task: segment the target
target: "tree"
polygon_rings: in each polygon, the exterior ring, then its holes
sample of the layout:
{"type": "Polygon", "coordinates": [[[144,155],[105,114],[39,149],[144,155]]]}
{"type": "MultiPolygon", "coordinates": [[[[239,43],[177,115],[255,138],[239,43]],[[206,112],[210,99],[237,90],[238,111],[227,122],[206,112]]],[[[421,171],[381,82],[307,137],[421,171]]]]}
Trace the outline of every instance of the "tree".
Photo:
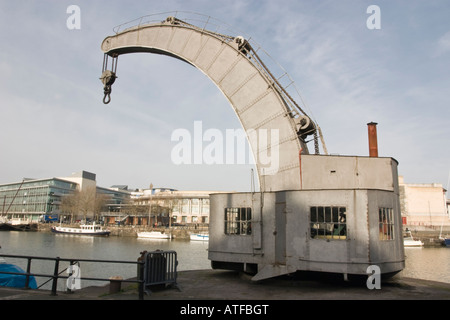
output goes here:
{"type": "Polygon", "coordinates": [[[61,211],[71,216],[71,222],[72,224],[74,219],[78,214],[82,214],[82,219],[86,221],[89,216],[97,220],[99,219],[100,214],[106,203],[108,198],[105,194],[97,194],[96,187],[89,187],[80,191],[76,191],[70,194],[63,197],[61,205],[61,211]]]}
{"type": "Polygon", "coordinates": [[[73,192],[75,193],[71,193],[63,196],[60,207],[61,211],[65,214],[66,214],[70,215],[70,222],[73,223],[74,215],[76,214],[77,210],[77,196],[78,191],[73,192]]]}
{"type": "Polygon", "coordinates": [[[89,215],[94,216],[95,205],[96,193],[96,187],[88,187],[84,189],[83,189],[79,192],[78,203],[78,208],[79,212],[83,215],[83,220],[86,221],[88,216],[89,215]]]}
{"type": "Polygon", "coordinates": [[[106,209],[106,205],[108,201],[109,197],[105,194],[101,193],[96,193],[95,196],[93,212],[94,214],[94,220],[99,221],[100,219],[101,211],[102,213],[103,209],[106,209]]]}

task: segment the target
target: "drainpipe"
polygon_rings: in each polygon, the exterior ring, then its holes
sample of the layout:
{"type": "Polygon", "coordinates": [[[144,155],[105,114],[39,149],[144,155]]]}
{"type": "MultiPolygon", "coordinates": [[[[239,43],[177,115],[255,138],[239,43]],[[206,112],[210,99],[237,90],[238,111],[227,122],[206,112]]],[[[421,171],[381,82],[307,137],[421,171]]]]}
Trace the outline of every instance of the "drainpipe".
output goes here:
{"type": "Polygon", "coordinates": [[[377,127],[376,129],[377,123],[373,122],[371,122],[366,125],[368,125],[368,129],[369,149],[369,156],[372,157],[378,157],[378,153],[377,136],[377,127]]]}
{"type": "Polygon", "coordinates": [[[300,178],[300,189],[302,189],[302,162],[301,155],[303,150],[304,149],[300,148],[299,155],[299,162],[300,178]]]}

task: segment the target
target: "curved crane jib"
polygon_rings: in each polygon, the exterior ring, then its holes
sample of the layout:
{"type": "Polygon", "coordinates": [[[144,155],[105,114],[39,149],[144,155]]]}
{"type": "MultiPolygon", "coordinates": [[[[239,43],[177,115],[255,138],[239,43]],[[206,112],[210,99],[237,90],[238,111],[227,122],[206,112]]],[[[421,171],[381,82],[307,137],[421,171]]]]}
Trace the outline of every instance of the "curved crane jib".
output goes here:
{"type": "Polygon", "coordinates": [[[104,86],[104,103],[110,103],[111,87],[117,77],[117,60],[119,55],[136,52],[147,52],[168,55],[189,63],[205,73],[223,93],[230,103],[247,134],[260,130],[267,132],[277,130],[277,141],[272,141],[261,148],[261,142],[250,139],[249,143],[255,157],[260,182],[263,186],[260,190],[292,190],[301,188],[299,179],[300,169],[299,152],[308,153],[305,137],[315,132],[315,125],[294,101],[266,67],[248,41],[242,36],[231,37],[194,26],[170,16],[164,22],[142,25],[131,28],[105,39],[102,44],[102,49],[105,55],[101,80],[104,86]],[[278,154],[276,170],[268,170],[267,165],[259,161],[266,155],[278,154]],[[107,65],[111,59],[111,66],[107,65]]]}

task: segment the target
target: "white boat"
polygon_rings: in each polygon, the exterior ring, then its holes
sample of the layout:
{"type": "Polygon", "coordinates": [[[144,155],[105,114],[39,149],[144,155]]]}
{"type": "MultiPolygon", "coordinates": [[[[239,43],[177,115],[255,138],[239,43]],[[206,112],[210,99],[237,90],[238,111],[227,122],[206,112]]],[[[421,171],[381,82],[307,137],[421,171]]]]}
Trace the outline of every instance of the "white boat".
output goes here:
{"type": "Polygon", "coordinates": [[[168,234],[158,231],[151,231],[147,232],[138,232],[137,234],[138,238],[157,239],[171,239],[171,238],[170,234],[168,234]]]}
{"type": "Polygon", "coordinates": [[[414,239],[411,233],[411,231],[407,230],[405,235],[403,239],[404,239],[404,247],[421,247],[425,244],[422,241],[414,239]]]}
{"type": "Polygon", "coordinates": [[[209,235],[207,234],[191,234],[190,236],[190,240],[193,241],[209,241],[209,235]]]}
{"type": "Polygon", "coordinates": [[[36,231],[38,228],[38,224],[27,219],[19,218],[7,219],[3,217],[0,217],[0,230],[3,231],[36,231]]]}
{"type": "Polygon", "coordinates": [[[74,228],[58,226],[54,227],[51,228],[51,231],[55,233],[69,234],[78,235],[82,235],[103,236],[109,236],[110,232],[109,230],[104,229],[100,226],[95,224],[89,225],[80,225],[80,228],[74,228]]]}

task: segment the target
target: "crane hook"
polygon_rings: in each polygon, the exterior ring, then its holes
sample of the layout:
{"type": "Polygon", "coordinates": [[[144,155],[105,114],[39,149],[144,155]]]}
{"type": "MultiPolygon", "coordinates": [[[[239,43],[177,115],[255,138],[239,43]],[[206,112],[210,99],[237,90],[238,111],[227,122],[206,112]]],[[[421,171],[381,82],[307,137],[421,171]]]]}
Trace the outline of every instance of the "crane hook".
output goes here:
{"type": "Polygon", "coordinates": [[[110,98],[111,90],[112,92],[111,86],[105,86],[104,89],[104,94],[103,103],[105,104],[109,104],[111,101],[111,96],[110,98]]]}
{"type": "Polygon", "coordinates": [[[112,89],[111,87],[117,77],[114,72],[110,71],[111,70],[107,70],[102,73],[102,75],[100,79],[104,85],[104,94],[103,103],[105,104],[109,104],[111,100],[110,94],[111,96],[112,89]]]}

